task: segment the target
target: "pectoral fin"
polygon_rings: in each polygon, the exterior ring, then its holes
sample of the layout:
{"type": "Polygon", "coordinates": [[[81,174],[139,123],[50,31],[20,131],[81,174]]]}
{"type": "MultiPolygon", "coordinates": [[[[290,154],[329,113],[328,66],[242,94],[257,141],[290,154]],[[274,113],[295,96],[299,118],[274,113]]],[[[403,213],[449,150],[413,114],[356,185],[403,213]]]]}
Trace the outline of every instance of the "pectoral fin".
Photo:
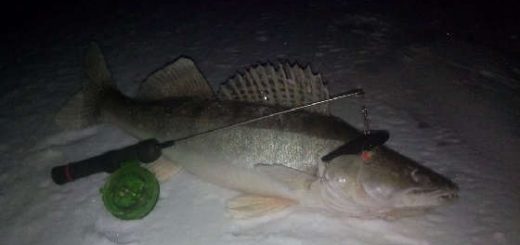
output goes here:
{"type": "Polygon", "coordinates": [[[299,170],[295,169],[279,164],[256,164],[254,169],[270,177],[279,182],[284,184],[293,190],[303,190],[309,189],[310,185],[318,178],[306,173],[299,170]]]}
{"type": "Polygon", "coordinates": [[[276,197],[263,196],[251,195],[243,195],[232,199],[227,203],[228,210],[232,217],[236,219],[243,219],[259,217],[281,211],[292,205],[296,203],[294,200],[287,199],[276,197]]]}

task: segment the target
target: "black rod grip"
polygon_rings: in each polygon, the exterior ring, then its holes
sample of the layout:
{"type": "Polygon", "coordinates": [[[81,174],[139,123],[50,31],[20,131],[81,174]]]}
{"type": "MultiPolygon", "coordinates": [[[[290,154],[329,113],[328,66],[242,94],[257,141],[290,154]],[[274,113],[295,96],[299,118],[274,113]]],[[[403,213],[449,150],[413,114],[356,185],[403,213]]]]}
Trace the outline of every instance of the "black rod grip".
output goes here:
{"type": "Polygon", "coordinates": [[[112,150],[91,158],[76,162],[69,163],[64,165],[53,167],[51,171],[51,177],[56,184],[61,185],[75,180],[84,177],[97,173],[103,172],[112,173],[118,169],[124,161],[131,160],[138,160],[144,163],[152,162],[159,158],[161,154],[161,149],[158,141],[154,139],[149,139],[130,146],[115,150],[112,150]]]}

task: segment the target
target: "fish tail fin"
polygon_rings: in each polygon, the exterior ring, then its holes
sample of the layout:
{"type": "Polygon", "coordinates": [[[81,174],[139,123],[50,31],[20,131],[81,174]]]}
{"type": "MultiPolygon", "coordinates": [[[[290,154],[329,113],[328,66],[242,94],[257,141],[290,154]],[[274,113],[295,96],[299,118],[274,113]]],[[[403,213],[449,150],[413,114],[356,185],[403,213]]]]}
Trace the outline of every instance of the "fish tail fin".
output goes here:
{"type": "Polygon", "coordinates": [[[110,91],[114,90],[115,86],[110,73],[107,67],[105,59],[99,47],[96,43],[91,43],[87,51],[84,62],[84,67],[89,83],[79,92],[73,96],[57,114],[55,118],[56,123],[61,127],[71,129],[78,129],[83,128],[97,124],[100,118],[100,105],[103,97],[110,91]]]}
{"type": "Polygon", "coordinates": [[[100,48],[96,43],[92,42],[87,50],[85,58],[84,63],[85,72],[90,81],[102,87],[113,87],[114,83],[113,83],[111,75],[109,71],[104,57],[100,48]]]}

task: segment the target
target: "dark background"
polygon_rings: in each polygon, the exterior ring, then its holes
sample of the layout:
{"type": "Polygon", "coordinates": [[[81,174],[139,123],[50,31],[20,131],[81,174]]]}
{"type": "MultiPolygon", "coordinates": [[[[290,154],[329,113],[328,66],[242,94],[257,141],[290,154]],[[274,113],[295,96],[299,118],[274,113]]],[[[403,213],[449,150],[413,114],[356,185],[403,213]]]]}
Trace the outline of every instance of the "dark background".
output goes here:
{"type": "MultiPolygon", "coordinates": [[[[426,42],[438,39],[455,39],[489,47],[501,51],[507,55],[520,56],[520,17],[518,5],[515,1],[471,1],[433,0],[359,1],[327,1],[337,9],[346,13],[359,12],[368,12],[388,17],[393,20],[401,23],[408,33],[412,33],[420,40],[426,42]]],[[[4,35],[4,47],[13,47],[24,44],[26,40],[41,35],[45,36],[74,31],[82,32],[81,27],[102,25],[104,23],[117,20],[119,16],[131,14],[138,18],[152,10],[161,9],[170,9],[173,15],[208,11],[226,16],[226,12],[232,15],[245,8],[254,8],[261,12],[273,8],[296,8],[304,12],[307,6],[316,3],[312,1],[219,1],[218,5],[210,1],[168,1],[164,3],[144,1],[137,2],[127,1],[76,1],[64,2],[56,1],[31,1],[23,0],[2,5],[1,16],[1,23],[4,35]]]]}

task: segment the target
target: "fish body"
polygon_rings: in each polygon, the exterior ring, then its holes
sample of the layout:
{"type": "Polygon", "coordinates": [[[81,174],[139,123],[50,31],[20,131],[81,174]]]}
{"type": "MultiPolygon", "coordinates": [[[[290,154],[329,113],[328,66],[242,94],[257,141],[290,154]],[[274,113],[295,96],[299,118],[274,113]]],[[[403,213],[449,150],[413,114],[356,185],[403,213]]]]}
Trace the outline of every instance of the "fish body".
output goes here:
{"type": "MultiPolygon", "coordinates": [[[[213,132],[178,141],[173,146],[163,149],[163,156],[203,180],[248,194],[253,195],[291,200],[302,205],[316,206],[353,216],[370,218],[396,214],[400,216],[410,210],[425,210],[447,202],[456,196],[457,186],[447,178],[384,146],[379,146],[365,154],[368,158],[355,154],[342,155],[324,163],[322,157],[359,137],[361,133],[341,119],[326,113],[325,107],[288,113],[228,129],[213,132]]],[[[183,58],[153,75],[142,84],[138,95],[133,98],[124,95],[115,89],[98,46],[93,46],[87,54],[86,62],[87,74],[92,81],[91,85],[75,96],[57,116],[58,122],[79,127],[100,123],[107,123],[117,126],[139,139],[157,138],[160,142],[176,139],[270,114],[300,104],[325,98],[329,95],[319,76],[297,65],[275,66],[270,65],[258,66],[236,76],[225,84],[218,95],[214,94],[191,60],[183,58]]]]}
{"type": "MultiPolygon", "coordinates": [[[[336,117],[323,115],[314,112],[300,111],[269,118],[245,125],[203,135],[177,142],[174,146],[162,150],[164,155],[190,172],[205,179],[222,186],[249,193],[278,194],[278,189],[269,190],[262,184],[241,181],[240,178],[252,178],[256,164],[277,164],[301,171],[309,175],[316,175],[321,157],[344,143],[346,139],[351,139],[359,135],[358,131],[336,117]],[[229,176],[236,176],[236,180],[229,176]],[[232,174],[240,171],[240,174],[232,174]]],[[[170,101],[167,106],[162,103],[142,105],[127,102],[111,100],[103,107],[106,121],[124,129],[139,139],[156,138],[161,141],[180,138],[200,132],[233,124],[279,111],[284,108],[229,101],[205,100],[184,100],[170,101]]],[[[273,182],[267,178],[266,181],[273,182]]]]}

